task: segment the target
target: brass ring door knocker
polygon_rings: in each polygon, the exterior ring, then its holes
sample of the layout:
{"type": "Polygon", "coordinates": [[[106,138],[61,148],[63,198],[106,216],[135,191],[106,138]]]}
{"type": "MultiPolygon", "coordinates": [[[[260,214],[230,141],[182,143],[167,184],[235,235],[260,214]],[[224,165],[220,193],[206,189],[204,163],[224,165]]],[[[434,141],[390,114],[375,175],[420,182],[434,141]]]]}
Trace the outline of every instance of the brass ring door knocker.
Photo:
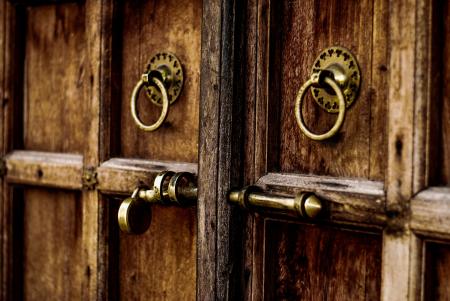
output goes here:
{"type": "Polygon", "coordinates": [[[159,53],[151,58],[146,71],[142,74],[141,79],[136,85],[132,92],[130,105],[131,109],[131,114],[137,126],[144,131],[154,131],[162,125],[166,119],[169,111],[169,106],[175,102],[178,98],[180,96],[184,80],[182,66],[178,58],[174,54],[167,52],[159,53]],[[162,106],[161,113],[157,121],[151,125],[147,125],[142,122],[139,117],[136,108],[136,103],[140,92],[142,88],[145,88],[147,98],[151,100],[152,103],[158,106],[162,106]]]}
{"type": "Polygon", "coordinates": [[[311,76],[303,85],[299,90],[296,98],[295,107],[295,114],[298,125],[303,133],[312,140],[324,140],[330,138],[336,134],[342,126],[347,108],[353,103],[358,94],[361,80],[359,67],[355,58],[347,49],[340,47],[332,47],[326,49],[319,55],[314,63],[311,76]],[[328,132],[321,134],[312,133],[305,124],[302,112],[302,103],[307,91],[310,87],[313,98],[320,107],[330,113],[338,113],[338,116],[333,126],[328,132]]]}

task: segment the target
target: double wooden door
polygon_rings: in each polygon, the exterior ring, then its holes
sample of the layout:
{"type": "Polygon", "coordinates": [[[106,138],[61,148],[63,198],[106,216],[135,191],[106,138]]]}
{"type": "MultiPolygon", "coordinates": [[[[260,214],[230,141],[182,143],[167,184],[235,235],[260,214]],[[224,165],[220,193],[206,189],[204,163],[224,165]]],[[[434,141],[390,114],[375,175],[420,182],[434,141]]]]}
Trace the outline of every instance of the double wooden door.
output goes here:
{"type": "MultiPolygon", "coordinates": [[[[448,273],[450,258],[450,167],[448,78],[449,74],[449,4],[440,0],[288,1],[253,0],[239,1],[113,1],[1,0],[0,5],[0,92],[2,176],[1,197],[1,300],[297,300],[446,300],[450,298],[448,273]],[[294,107],[298,91],[309,77],[315,58],[330,46],[346,47],[355,57],[361,70],[361,87],[356,101],[348,108],[340,132],[329,140],[313,141],[303,134],[296,122],[294,107]],[[129,97],[153,53],[170,50],[180,58],[186,78],[180,100],[170,106],[169,116],[161,128],[151,133],[140,130],[134,123],[129,108],[129,97]],[[164,170],[187,171],[197,174],[198,205],[188,208],[154,205],[151,228],[142,235],[123,234],[116,223],[119,204],[140,184],[150,184],[157,173],[164,170]],[[259,207],[245,210],[228,202],[229,190],[255,184],[269,195],[291,196],[301,192],[314,193],[322,202],[322,213],[314,219],[296,218],[259,207]]],[[[307,127],[320,134],[332,127],[337,117],[322,110],[307,93],[302,109],[307,127]]],[[[159,109],[141,96],[138,102],[139,115],[146,123],[158,119],[159,109]]]]}

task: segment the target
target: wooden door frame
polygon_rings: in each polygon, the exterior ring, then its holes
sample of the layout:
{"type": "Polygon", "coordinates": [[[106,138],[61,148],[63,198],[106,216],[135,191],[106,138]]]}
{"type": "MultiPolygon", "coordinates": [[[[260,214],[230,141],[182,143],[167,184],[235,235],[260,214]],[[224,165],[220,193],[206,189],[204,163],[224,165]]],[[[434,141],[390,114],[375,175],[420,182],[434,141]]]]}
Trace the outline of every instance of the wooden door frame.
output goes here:
{"type": "MultiPolygon", "coordinates": [[[[381,197],[385,202],[385,208],[380,211],[380,218],[383,229],[381,300],[420,300],[424,298],[424,273],[425,243],[430,240],[447,241],[450,237],[450,224],[443,222],[450,220],[450,187],[432,187],[434,146],[439,143],[435,130],[438,117],[435,95],[431,88],[435,83],[432,76],[436,69],[432,56],[432,45],[434,37],[433,0],[412,0],[398,1],[390,0],[388,9],[389,13],[389,46],[388,117],[388,165],[381,197]]],[[[252,183],[243,178],[244,158],[242,151],[243,122],[245,114],[243,81],[255,86],[258,80],[247,76],[246,60],[256,60],[250,55],[262,55],[247,52],[253,45],[246,44],[266,37],[263,32],[245,37],[246,33],[242,16],[250,17],[252,22],[259,22],[260,18],[268,15],[267,7],[263,7],[260,14],[245,12],[253,1],[238,4],[225,1],[212,1],[204,5],[202,39],[202,53],[200,130],[199,187],[198,268],[197,295],[199,300],[216,299],[222,300],[245,296],[252,300],[251,290],[248,286],[252,275],[241,259],[252,247],[243,245],[243,235],[249,235],[243,227],[252,227],[251,218],[246,221],[245,214],[227,204],[226,193],[232,187],[252,183]]],[[[267,1],[257,1],[259,6],[267,1]]]]}
{"type": "Polygon", "coordinates": [[[122,158],[114,158],[118,155],[115,131],[119,123],[115,122],[117,118],[117,105],[112,98],[114,76],[112,52],[117,43],[113,36],[118,16],[114,0],[82,1],[86,12],[85,23],[88,52],[86,73],[90,75],[90,92],[86,100],[92,108],[88,120],[87,145],[82,154],[77,154],[23,150],[22,136],[23,130],[22,61],[25,40],[24,35],[26,28],[25,10],[29,5],[56,4],[67,2],[75,2],[79,0],[37,0],[0,0],[0,63],[3,68],[0,72],[0,133],[0,161],[6,168],[1,174],[0,198],[1,202],[0,215],[1,247],[0,300],[22,300],[21,272],[20,251],[21,229],[15,227],[24,221],[20,216],[21,208],[16,208],[17,200],[13,201],[12,191],[17,187],[33,187],[56,188],[79,192],[82,196],[83,225],[82,242],[83,251],[81,266],[86,268],[82,286],[83,298],[87,300],[109,300],[117,298],[117,269],[114,265],[114,248],[110,248],[114,235],[119,231],[116,225],[111,233],[111,225],[116,222],[116,217],[111,215],[111,195],[128,195],[139,182],[148,183],[160,172],[166,170],[197,173],[199,167],[197,163],[167,162],[122,158]],[[92,179],[87,181],[86,174],[92,179]]]}
{"type": "Polygon", "coordinates": [[[198,181],[199,185],[198,206],[197,275],[197,300],[228,300],[242,293],[244,279],[241,271],[243,249],[241,235],[244,219],[241,211],[228,205],[226,198],[229,187],[238,186],[242,183],[242,148],[243,122],[239,118],[243,116],[244,96],[237,92],[243,91],[244,82],[238,78],[245,78],[245,70],[237,71],[240,63],[245,62],[245,58],[237,56],[238,50],[244,43],[241,33],[245,8],[243,1],[212,0],[203,2],[202,34],[202,48],[200,90],[201,99],[200,108],[199,166],[198,181]]]}

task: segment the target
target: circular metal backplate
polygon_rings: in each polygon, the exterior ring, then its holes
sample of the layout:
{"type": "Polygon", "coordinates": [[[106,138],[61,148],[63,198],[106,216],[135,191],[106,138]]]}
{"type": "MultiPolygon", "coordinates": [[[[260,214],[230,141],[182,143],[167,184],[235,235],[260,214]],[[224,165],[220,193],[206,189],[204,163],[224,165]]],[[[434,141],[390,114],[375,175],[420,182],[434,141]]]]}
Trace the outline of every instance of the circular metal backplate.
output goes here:
{"type": "MultiPolygon", "coordinates": [[[[180,61],[173,53],[167,52],[158,53],[151,58],[147,67],[146,73],[149,73],[153,71],[163,70],[167,73],[167,77],[163,79],[167,92],[169,103],[172,104],[177,100],[181,93],[184,81],[183,69],[180,61]]],[[[161,93],[157,87],[153,85],[146,85],[145,89],[147,97],[156,105],[161,106],[162,104],[162,97],[161,93]]]]}
{"type": "MultiPolygon", "coordinates": [[[[317,74],[320,70],[335,69],[335,66],[344,73],[347,80],[343,83],[339,82],[341,88],[345,99],[347,108],[354,102],[358,95],[361,79],[360,69],[354,56],[350,52],[350,51],[342,47],[331,47],[322,51],[320,55],[316,59],[313,66],[312,72],[317,74]]],[[[312,96],[319,106],[328,112],[333,113],[339,113],[339,101],[337,96],[328,89],[316,87],[311,88],[312,96]]]]}

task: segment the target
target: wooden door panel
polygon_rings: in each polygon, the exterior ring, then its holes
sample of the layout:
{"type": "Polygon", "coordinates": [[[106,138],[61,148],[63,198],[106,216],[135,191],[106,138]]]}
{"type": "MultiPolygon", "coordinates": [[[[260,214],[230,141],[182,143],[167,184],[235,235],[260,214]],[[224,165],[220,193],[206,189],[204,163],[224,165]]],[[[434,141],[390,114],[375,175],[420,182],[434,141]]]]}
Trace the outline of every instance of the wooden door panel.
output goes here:
{"type": "MultiPolygon", "coordinates": [[[[384,184],[387,167],[387,110],[389,65],[388,46],[388,32],[389,2],[385,0],[363,1],[247,1],[256,15],[254,19],[249,18],[246,36],[251,37],[247,47],[249,57],[246,68],[255,72],[247,87],[246,99],[249,103],[245,113],[251,116],[246,123],[245,152],[255,154],[245,157],[245,184],[255,183],[269,193],[291,195],[303,191],[313,192],[324,201],[323,215],[305,223],[292,223],[290,219],[271,220],[272,213],[250,214],[245,245],[254,248],[247,252],[244,265],[252,271],[248,286],[248,300],[283,300],[377,300],[381,298],[383,228],[389,220],[385,215],[386,189],[384,184]],[[299,130],[294,112],[295,99],[299,89],[310,76],[313,62],[323,49],[331,46],[341,46],[349,49],[355,56],[361,69],[362,85],[357,99],[347,111],[344,123],[337,136],[325,141],[312,141],[299,130]],[[346,228],[344,224],[354,226],[346,228]]],[[[331,128],[337,115],[325,112],[315,103],[308,91],[303,112],[306,122],[313,132],[322,133],[331,128]]]]}
{"type": "Polygon", "coordinates": [[[431,54],[432,52],[431,71],[432,76],[430,91],[432,98],[430,104],[431,117],[428,122],[430,127],[430,184],[439,187],[430,187],[420,193],[416,198],[419,202],[415,200],[411,204],[418,206],[413,209],[413,224],[415,229],[425,234],[423,245],[424,255],[421,262],[424,267],[423,275],[420,275],[423,285],[423,292],[424,300],[450,300],[450,279],[448,271],[450,270],[450,229],[449,225],[450,211],[450,188],[442,186],[450,186],[450,70],[450,6],[448,1],[433,1],[432,12],[432,24],[433,28],[431,54]],[[428,242],[427,237],[432,240],[428,242]]]}
{"type": "MultiPolygon", "coordinates": [[[[17,7],[17,24],[25,24],[23,33],[19,30],[21,26],[14,28],[16,35],[16,55],[19,57],[13,66],[18,74],[18,94],[24,97],[13,99],[15,110],[14,127],[7,127],[14,135],[15,146],[26,150],[17,152],[25,157],[39,160],[31,165],[24,161],[20,165],[28,171],[8,165],[12,169],[17,170],[18,182],[41,186],[53,182],[50,186],[64,188],[63,183],[67,177],[78,180],[78,185],[83,157],[79,155],[60,154],[56,152],[76,153],[83,154],[86,150],[86,133],[89,127],[88,116],[90,110],[87,97],[89,72],[87,70],[87,49],[85,25],[86,21],[85,4],[77,2],[17,7]],[[69,172],[65,167],[72,165],[80,165],[78,172],[69,172]],[[48,151],[45,156],[35,151],[48,151]]],[[[20,193],[14,193],[13,224],[19,226],[14,228],[14,239],[20,242],[21,250],[15,249],[12,269],[14,277],[14,298],[26,300],[58,300],[81,299],[87,295],[86,287],[89,282],[90,267],[86,265],[84,249],[86,240],[83,232],[88,224],[84,223],[83,204],[86,200],[80,192],[27,187],[20,193]]]]}
{"type": "Polygon", "coordinates": [[[265,244],[265,296],[265,300],[347,300],[350,295],[352,300],[379,300],[380,292],[381,268],[381,233],[357,232],[340,228],[321,225],[312,225],[268,220],[265,224],[266,237],[265,244]]]}
{"type": "MultiPolygon", "coordinates": [[[[314,224],[296,224],[283,219],[273,223],[265,214],[251,218],[265,221],[256,223],[248,243],[255,246],[264,245],[264,253],[257,248],[248,256],[246,265],[252,265],[251,299],[284,299],[379,300],[381,295],[382,234],[379,227],[386,225],[385,208],[385,177],[387,150],[387,115],[388,45],[388,0],[363,1],[331,1],[265,1],[255,4],[258,16],[256,44],[258,48],[256,66],[256,105],[247,112],[256,116],[256,126],[249,121],[247,135],[251,141],[255,135],[255,159],[247,165],[246,172],[254,183],[264,187],[269,192],[291,195],[301,191],[312,191],[326,203],[323,214],[314,224]],[[310,76],[313,62],[323,49],[332,46],[341,46],[349,49],[355,56],[361,69],[362,83],[358,98],[347,111],[343,126],[336,137],[325,141],[312,141],[299,130],[294,113],[294,102],[299,89],[310,76]],[[353,223],[355,228],[340,228],[340,223],[353,223]],[[373,233],[366,232],[367,226],[373,228],[373,233]],[[252,180],[253,167],[256,171],[252,180]],[[324,224],[330,221],[334,226],[324,224]]],[[[337,115],[324,112],[307,93],[303,114],[306,122],[314,132],[321,133],[331,128],[337,115]]],[[[250,31],[255,30],[250,24],[250,31]]]]}
{"type": "MultiPolygon", "coordinates": [[[[0,91],[6,118],[2,123],[1,147],[7,171],[2,192],[2,258],[9,264],[2,270],[0,299],[108,300],[129,299],[174,300],[194,300],[196,291],[196,208],[154,207],[151,229],[142,236],[126,235],[120,232],[117,222],[118,199],[122,200],[132,192],[136,186],[143,183],[151,185],[156,174],[164,170],[197,172],[200,56],[201,1],[85,1],[24,1],[0,0],[6,12],[0,11],[1,27],[0,47],[7,64],[3,70],[0,91]],[[129,108],[131,93],[152,55],[161,51],[171,51],[179,57],[184,66],[185,82],[181,97],[170,110],[167,121],[159,131],[151,133],[140,131],[132,120],[129,108]],[[14,200],[8,191],[16,185],[27,185],[16,189],[14,200]]],[[[160,109],[141,96],[139,103],[140,115],[146,122],[158,117],[160,109]]]]}
{"type": "MultiPolygon", "coordinates": [[[[272,71],[269,81],[269,97],[273,100],[269,103],[270,109],[280,107],[280,116],[279,121],[269,119],[269,127],[277,127],[280,132],[272,131],[279,138],[279,155],[268,155],[276,157],[275,166],[269,166],[269,171],[277,171],[383,180],[385,167],[386,145],[386,134],[387,58],[387,14],[388,4],[386,0],[362,1],[331,1],[278,1],[271,4],[271,37],[270,46],[274,50],[270,58],[272,71]],[[347,111],[344,124],[337,136],[323,142],[312,141],[301,132],[296,122],[294,114],[294,102],[299,89],[310,76],[313,62],[322,50],[331,46],[341,46],[347,48],[355,55],[362,72],[362,83],[358,98],[347,111]]],[[[314,101],[308,91],[304,104],[303,113],[307,125],[314,133],[324,133],[332,127],[338,114],[330,114],[321,109],[314,101]]],[[[271,141],[277,141],[276,137],[271,137],[271,141]]],[[[272,113],[269,118],[274,118],[272,113]]]]}
{"type": "Polygon", "coordinates": [[[91,272],[88,267],[83,266],[81,258],[83,254],[82,234],[83,220],[81,205],[81,193],[57,190],[48,190],[40,188],[25,188],[23,194],[23,256],[21,260],[23,268],[23,300],[67,300],[82,299],[82,290],[84,282],[91,272]]]}
{"type": "Polygon", "coordinates": [[[86,88],[90,85],[86,58],[87,44],[85,32],[85,13],[83,4],[75,3],[53,5],[31,6],[26,8],[26,19],[19,21],[27,24],[25,40],[25,54],[23,70],[24,117],[24,149],[44,151],[84,153],[86,141],[86,132],[89,125],[87,121],[90,109],[87,100],[86,88]]]}
{"type": "Polygon", "coordinates": [[[153,212],[152,225],[148,231],[142,235],[136,236],[121,233],[119,237],[119,264],[120,300],[195,300],[196,274],[196,208],[169,208],[162,206],[153,206],[153,212]]]}
{"type": "MultiPolygon", "coordinates": [[[[120,38],[121,54],[116,57],[121,61],[113,62],[117,72],[121,72],[121,78],[117,79],[121,84],[120,117],[121,131],[120,154],[124,157],[133,157],[146,158],[154,160],[168,160],[190,162],[197,162],[199,101],[200,55],[200,37],[202,0],[189,1],[123,1],[121,11],[121,35],[116,38],[120,38]],[[150,133],[142,131],[135,125],[130,112],[130,96],[133,89],[147,65],[150,59],[155,53],[171,51],[179,58],[183,66],[185,80],[181,96],[170,108],[167,120],[161,128],[154,132],[150,133]]],[[[138,102],[139,115],[145,123],[149,124],[155,122],[160,114],[161,108],[153,105],[142,94],[138,102]]]]}
{"type": "MultiPolygon", "coordinates": [[[[447,0],[440,3],[435,3],[436,9],[435,15],[436,21],[438,27],[436,31],[438,35],[435,39],[436,43],[434,47],[438,52],[435,59],[435,63],[438,67],[436,71],[436,75],[441,81],[442,85],[442,94],[437,93],[437,98],[434,103],[436,106],[442,98],[440,113],[441,127],[440,148],[442,164],[438,164],[436,168],[440,170],[440,176],[437,184],[449,186],[450,184],[450,64],[448,63],[450,60],[450,6],[447,0]]],[[[432,90],[439,90],[439,83],[437,87],[433,87],[432,90]]],[[[436,128],[432,131],[435,132],[436,128]]]]}
{"type": "MultiPolygon", "coordinates": [[[[202,1],[117,1],[115,25],[119,30],[113,37],[113,63],[112,72],[113,84],[112,89],[120,93],[112,95],[112,103],[121,109],[113,113],[113,135],[121,133],[118,147],[113,145],[114,152],[135,168],[140,167],[161,170],[168,164],[170,170],[196,172],[196,168],[183,169],[183,165],[187,162],[197,163],[198,157],[200,38],[202,1]],[[154,53],[171,51],[182,61],[185,78],[183,89],[180,97],[169,109],[168,118],[161,128],[153,132],[144,132],[135,125],[130,112],[130,97],[133,89],[154,53]],[[144,160],[141,165],[133,164],[131,158],[139,158],[147,160],[147,167],[144,160]]],[[[118,228],[112,228],[111,235],[117,243],[117,251],[112,260],[112,264],[118,266],[117,275],[118,286],[117,299],[123,300],[136,299],[167,300],[194,300],[196,289],[196,209],[161,206],[154,206],[152,222],[149,230],[141,235],[130,235],[119,232],[118,228]]],[[[141,93],[137,107],[141,118],[146,123],[150,124],[158,118],[161,108],[154,105],[141,93]]],[[[149,184],[153,183],[154,172],[148,177],[133,181],[124,179],[108,179],[119,185],[124,182],[129,183],[126,189],[129,194],[140,181],[149,184]]],[[[111,219],[117,219],[118,202],[111,209],[111,219]]],[[[128,172],[120,177],[131,177],[128,172]]]]}
{"type": "Polygon", "coordinates": [[[450,268],[450,245],[431,242],[426,244],[425,269],[425,300],[450,300],[450,280],[448,276],[448,272],[450,268]]]}

